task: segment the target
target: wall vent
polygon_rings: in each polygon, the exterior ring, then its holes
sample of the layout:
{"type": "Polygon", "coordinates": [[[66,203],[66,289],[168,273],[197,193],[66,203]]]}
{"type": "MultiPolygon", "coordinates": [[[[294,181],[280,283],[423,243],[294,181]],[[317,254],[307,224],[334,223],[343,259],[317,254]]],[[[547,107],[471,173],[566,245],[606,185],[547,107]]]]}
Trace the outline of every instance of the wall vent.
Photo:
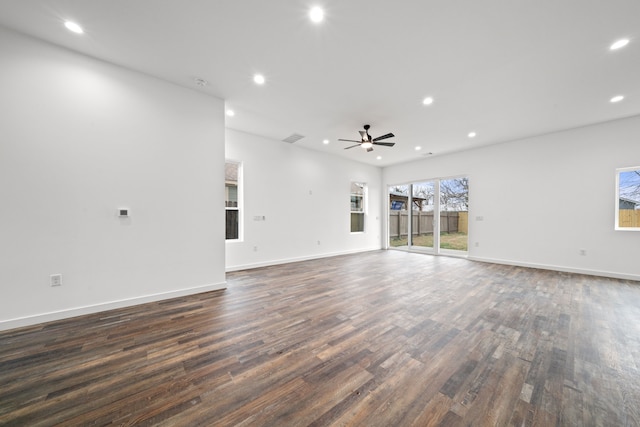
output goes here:
{"type": "Polygon", "coordinates": [[[284,142],[290,143],[294,143],[305,137],[302,135],[300,135],[295,133],[282,140],[284,142]]]}

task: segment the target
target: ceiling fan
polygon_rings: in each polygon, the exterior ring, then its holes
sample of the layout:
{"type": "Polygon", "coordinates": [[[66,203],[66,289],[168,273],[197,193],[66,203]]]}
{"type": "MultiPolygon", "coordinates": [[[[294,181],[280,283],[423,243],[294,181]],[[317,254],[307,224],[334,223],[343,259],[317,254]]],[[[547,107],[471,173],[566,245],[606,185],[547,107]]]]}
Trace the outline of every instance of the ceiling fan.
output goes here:
{"type": "Polygon", "coordinates": [[[361,141],[352,140],[348,139],[339,139],[339,141],[356,142],[357,144],[344,148],[347,149],[353,148],[359,146],[363,148],[368,152],[373,151],[373,145],[376,145],[392,147],[396,144],[393,142],[379,142],[382,140],[390,138],[395,136],[392,132],[372,139],[372,137],[368,133],[369,128],[370,130],[370,125],[366,124],[368,125],[364,125],[364,131],[359,131],[361,137],[361,141]]]}

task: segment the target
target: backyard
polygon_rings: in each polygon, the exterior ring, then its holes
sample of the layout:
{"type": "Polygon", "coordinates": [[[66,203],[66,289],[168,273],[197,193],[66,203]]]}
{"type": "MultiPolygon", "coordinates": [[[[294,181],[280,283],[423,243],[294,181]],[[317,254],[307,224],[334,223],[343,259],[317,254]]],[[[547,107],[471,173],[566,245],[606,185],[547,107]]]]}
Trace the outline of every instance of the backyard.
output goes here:
{"type": "MultiPolygon", "coordinates": [[[[440,235],[440,248],[453,250],[468,251],[468,242],[467,233],[459,232],[453,232],[449,233],[443,231],[440,235]]],[[[413,246],[424,247],[433,247],[433,235],[422,235],[418,236],[413,236],[413,246]]],[[[390,239],[390,246],[393,247],[407,246],[408,244],[406,236],[399,238],[394,238],[390,239]]]]}

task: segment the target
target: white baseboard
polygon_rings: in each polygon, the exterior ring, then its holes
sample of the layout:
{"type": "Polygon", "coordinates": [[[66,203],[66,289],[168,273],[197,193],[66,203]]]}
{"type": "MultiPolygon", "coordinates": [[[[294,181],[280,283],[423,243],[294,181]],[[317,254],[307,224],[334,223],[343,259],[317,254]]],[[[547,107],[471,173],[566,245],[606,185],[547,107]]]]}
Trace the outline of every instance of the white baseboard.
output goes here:
{"type": "Polygon", "coordinates": [[[262,262],[231,266],[226,268],[227,272],[237,271],[283,264],[325,258],[336,256],[367,252],[381,250],[380,246],[372,248],[362,249],[347,251],[343,251],[330,253],[318,254],[309,256],[289,258],[285,259],[271,260],[262,262]]]}
{"type": "Polygon", "coordinates": [[[552,265],[540,264],[514,261],[498,259],[468,256],[468,260],[498,264],[518,266],[522,267],[533,268],[563,272],[581,274],[593,276],[604,277],[627,280],[640,281],[640,275],[629,274],[614,272],[585,269],[552,265]]]}
{"type": "Polygon", "coordinates": [[[51,312],[0,321],[0,331],[38,324],[83,315],[89,314],[147,303],[178,297],[217,290],[226,289],[226,282],[215,284],[210,284],[196,287],[161,293],[108,302],[51,312]]]}

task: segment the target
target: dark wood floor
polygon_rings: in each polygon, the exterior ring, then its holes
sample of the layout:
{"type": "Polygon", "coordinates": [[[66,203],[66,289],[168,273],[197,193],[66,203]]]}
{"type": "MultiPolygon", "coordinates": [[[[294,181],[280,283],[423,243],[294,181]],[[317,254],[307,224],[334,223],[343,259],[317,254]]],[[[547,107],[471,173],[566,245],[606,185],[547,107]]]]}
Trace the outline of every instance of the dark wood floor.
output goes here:
{"type": "Polygon", "coordinates": [[[228,289],[35,326],[0,333],[0,425],[162,425],[173,426],[218,425],[319,426],[336,425],[381,426],[506,426],[640,426],[640,283],[473,262],[462,259],[429,256],[393,251],[379,251],[230,273],[228,277],[228,289]]]}

